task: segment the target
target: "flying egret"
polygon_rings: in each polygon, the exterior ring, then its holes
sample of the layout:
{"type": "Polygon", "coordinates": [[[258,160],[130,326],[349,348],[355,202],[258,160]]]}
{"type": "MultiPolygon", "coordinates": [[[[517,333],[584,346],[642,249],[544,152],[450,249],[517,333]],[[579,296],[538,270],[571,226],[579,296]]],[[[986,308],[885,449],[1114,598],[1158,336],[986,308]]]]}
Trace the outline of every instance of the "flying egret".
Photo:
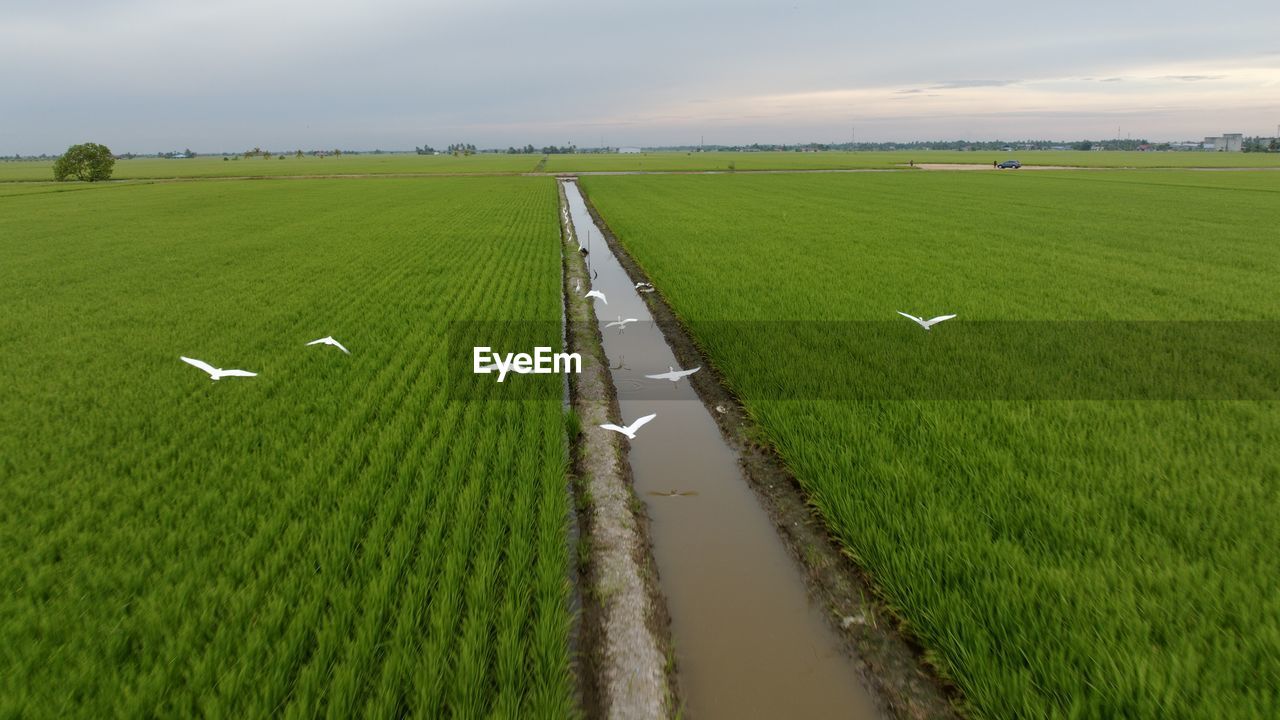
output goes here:
{"type": "Polygon", "coordinates": [[[701,369],[700,366],[689,370],[675,371],[673,367],[669,366],[669,372],[665,373],[645,376],[646,378],[664,380],[669,380],[673,382],[677,382],[681,379],[697,372],[701,369]]]}
{"type": "Polygon", "coordinates": [[[619,314],[617,321],[608,323],[605,327],[608,328],[617,326],[622,331],[628,323],[638,322],[638,319],[634,318],[623,319],[619,314]]]}
{"type": "Polygon", "coordinates": [[[613,431],[625,435],[630,439],[634,439],[636,431],[642,426],[656,417],[656,413],[639,418],[628,426],[622,427],[612,424],[603,424],[599,426],[604,429],[613,431]]]}
{"type": "Polygon", "coordinates": [[[311,346],[319,344],[323,344],[336,347],[345,353],[349,355],[352,353],[339,342],[335,340],[331,335],[326,337],[322,338],[306,343],[307,346],[311,346]]]}
{"type": "Polygon", "coordinates": [[[584,298],[593,297],[597,297],[603,302],[607,305],[608,304],[607,299],[604,293],[600,291],[596,290],[589,290],[584,296],[584,298]]]}
{"type": "Polygon", "coordinates": [[[926,330],[928,330],[935,324],[957,317],[957,315],[953,314],[940,316],[927,320],[899,311],[898,314],[910,319],[918,324],[926,330]]]}
{"type": "Polygon", "coordinates": [[[216,381],[224,377],[255,377],[257,373],[236,369],[225,370],[214,367],[200,360],[190,358],[180,355],[180,359],[186,363],[202,370],[210,375],[211,380],[216,381]]]}

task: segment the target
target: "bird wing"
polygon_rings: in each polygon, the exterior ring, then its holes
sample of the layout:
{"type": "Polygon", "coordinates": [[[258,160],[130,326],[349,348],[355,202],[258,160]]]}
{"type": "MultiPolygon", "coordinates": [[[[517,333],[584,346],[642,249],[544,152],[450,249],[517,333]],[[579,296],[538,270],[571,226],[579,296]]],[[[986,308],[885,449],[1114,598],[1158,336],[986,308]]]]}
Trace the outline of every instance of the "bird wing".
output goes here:
{"type": "Polygon", "coordinates": [[[218,370],[207,363],[200,360],[189,358],[184,356],[180,356],[180,359],[188,364],[200,369],[211,375],[217,374],[218,370]]]}
{"type": "Polygon", "coordinates": [[[670,379],[675,373],[665,373],[653,375],[645,375],[646,378],[655,379],[670,379]]]}
{"type": "Polygon", "coordinates": [[[221,371],[220,375],[224,376],[243,377],[253,377],[257,376],[257,373],[236,369],[221,371]]]}
{"type": "Polygon", "coordinates": [[[625,324],[625,323],[638,322],[638,319],[634,318],[630,318],[620,321],[625,324]]]}
{"type": "Polygon", "coordinates": [[[330,344],[336,347],[341,350],[346,354],[350,354],[349,350],[339,342],[329,337],[330,344]]]}
{"type": "Polygon", "coordinates": [[[626,435],[629,435],[630,433],[628,428],[624,428],[613,424],[600,424],[599,427],[626,435]]]}
{"type": "Polygon", "coordinates": [[[924,322],[921,318],[899,311],[898,310],[898,314],[902,316],[910,319],[918,323],[924,324],[924,322]]]}
{"type": "Polygon", "coordinates": [[[947,320],[957,317],[956,313],[947,315],[935,317],[927,321],[929,325],[931,325],[947,320]]]}
{"type": "Polygon", "coordinates": [[[687,376],[695,373],[701,369],[701,366],[695,368],[687,370],[680,371],[677,375],[681,377],[687,376]]]}
{"type": "Polygon", "coordinates": [[[333,339],[330,337],[323,338],[317,339],[305,344],[308,346],[319,344],[328,344],[333,339]]]}
{"type": "Polygon", "coordinates": [[[636,419],[628,428],[632,434],[641,427],[656,417],[656,413],[636,419]]]}

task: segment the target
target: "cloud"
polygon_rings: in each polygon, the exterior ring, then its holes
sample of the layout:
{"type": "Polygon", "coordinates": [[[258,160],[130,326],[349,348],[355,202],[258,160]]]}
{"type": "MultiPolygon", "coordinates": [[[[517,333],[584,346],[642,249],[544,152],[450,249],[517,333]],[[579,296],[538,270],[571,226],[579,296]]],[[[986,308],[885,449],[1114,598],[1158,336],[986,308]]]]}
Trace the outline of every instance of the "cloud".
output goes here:
{"type": "MultiPolygon", "coordinates": [[[[1069,112],[1080,105],[1138,112],[1157,105],[1183,108],[1183,115],[1132,121],[1134,134],[1173,138],[1210,135],[1220,123],[1259,133],[1275,127],[1250,106],[1279,95],[1280,65],[1272,22],[1205,24],[1199,4],[1169,0],[1156,15],[1140,4],[1080,0],[1071,10],[1010,0],[980,0],[977,7],[922,0],[870,5],[833,0],[811,0],[802,6],[734,0],[651,0],[643,4],[558,0],[534,4],[513,0],[218,0],[63,0],[45,3],[0,0],[0,67],[22,68],[7,74],[0,96],[0,154],[57,152],[75,141],[98,140],[117,150],[145,152],[190,147],[199,152],[264,147],[403,148],[468,141],[484,147],[599,142],[602,126],[609,145],[647,145],[697,141],[786,142],[845,138],[856,121],[859,138],[897,140],[923,135],[1096,137],[1104,128],[1069,112]],[[998,36],[990,32],[990,17],[1002,17],[998,36]]],[[[1261,21],[1278,16],[1273,0],[1238,0],[1232,11],[1261,21]]]]}
{"type": "Polygon", "coordinates": [[[928,89],[935,90],[960,89],[994,87],[1004,87],[1020,82],[1016,80],[961,80],[959,81],[950,81],[935,85],[929,86],[928,89]]]}

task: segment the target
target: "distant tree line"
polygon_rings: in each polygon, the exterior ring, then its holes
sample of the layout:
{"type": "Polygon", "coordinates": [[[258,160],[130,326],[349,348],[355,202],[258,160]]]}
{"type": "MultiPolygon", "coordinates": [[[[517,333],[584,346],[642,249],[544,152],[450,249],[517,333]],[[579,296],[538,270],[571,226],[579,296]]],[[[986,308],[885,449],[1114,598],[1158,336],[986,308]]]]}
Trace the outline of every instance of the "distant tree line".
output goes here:
{"type": "Polygon", "coordinates": [[[475,144],[465,143],[460,143],[456,144],[450,144],[447,148],[447,153],[455,155],[471,155],[476,154],[477,150],[475,144]]]}
{"type": "Polygon", "coordinates": [[[1280,138],[1254,137],[1249,137],[1244,140],[1242,147],[1243,152],[1280,152],[1280,138]]]}
{"type": "Polygon", "coordinates": [[[1161,146],[1155,145],[1144,139],[1120,139],[1089,141],[1021,140],[974,140],[959,139],[951,140],[895,142],[882,142],[808,143],[786,144],[755,143],[747,145],[685,145],[648,148],[657,151],[734,151],[739,152],[866,151],[925,150],[975,151],[999,151],[1006,148],[1043,150],[1072,149],[1138,150],[1144,148],[1171,147],[1167,144],[1161,146]]]}
{"type": "MultiPolygon", "coordinates": [[[[1114,151],[1169,150],[1184,148],[1172,143],[1155,143],[1143,138],[1062,141],[1058,140],[956,140],[889,142],[772,144],[755,143],[748,145],[682,145],[653,147],[646,150],[680,152],[757,152],[845,151],[945,150],[961,151],[1044,150],[1097,150],[1114,151]]],[[[1264,137],[1245,138],[1243,149],[1247,152],[1280,152],[1280,139],[1264,137]]]]}

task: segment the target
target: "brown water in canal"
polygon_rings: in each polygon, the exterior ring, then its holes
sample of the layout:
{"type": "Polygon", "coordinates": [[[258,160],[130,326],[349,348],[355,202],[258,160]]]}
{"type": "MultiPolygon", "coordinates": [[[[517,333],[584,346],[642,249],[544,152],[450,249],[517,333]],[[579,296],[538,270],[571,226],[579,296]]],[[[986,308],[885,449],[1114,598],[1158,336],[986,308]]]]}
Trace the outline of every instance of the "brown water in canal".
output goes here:
{"type": "Polygon", "coordinates": [[[681,689],[688,717],[698,720],[757,718],[872,718],[878,716],[852,662],[844,656],[821,609],[808,597],[800,568],[783,545],[771,521],[742,476],[736,453],[725,443],[712,417],[685,379],[677,383],[644,378],[679,366],[639,294],[595,227],[574,182],[564,184],[578,241],[586,246],[590,229],[589,267],[598,274],[591,287],[606,293],[608,304],[594,300],[624,425],[653,412],[658,417],[638,430],[628,455],[637,491],[648,507],[654,555],[671,619],[681,689]],[[603,326],[619,317],[639,319],[621,331],[603,326]]]}

